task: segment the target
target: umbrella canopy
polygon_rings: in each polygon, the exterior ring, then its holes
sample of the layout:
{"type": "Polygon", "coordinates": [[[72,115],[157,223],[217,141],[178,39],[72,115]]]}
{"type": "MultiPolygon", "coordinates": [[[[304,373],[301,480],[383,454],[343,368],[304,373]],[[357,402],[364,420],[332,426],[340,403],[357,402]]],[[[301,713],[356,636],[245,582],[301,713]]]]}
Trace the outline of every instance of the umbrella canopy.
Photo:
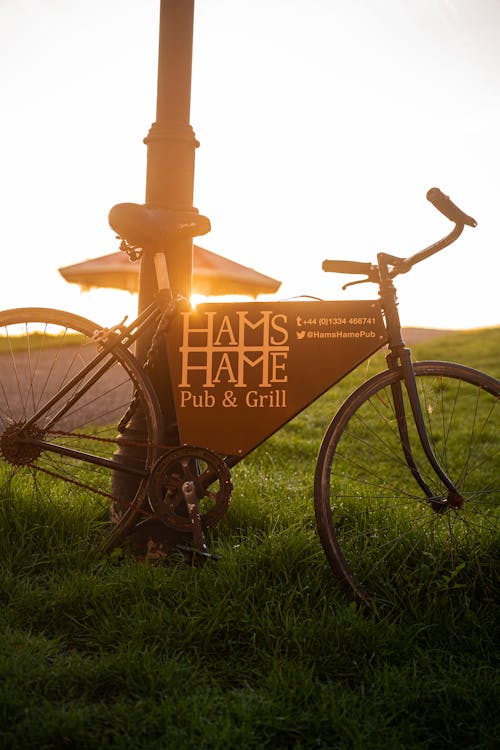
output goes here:
{"type": "MultiPolygon", "coordinates": [[[[260,294],[274,293],[279,289],[281,282],[194,244],[193,251],[193,293],[209,296],[232,295],[245,295],[256,297],[260,294]]],[[[83,288],[99,287],[120,289],[137,293],[139,286],[139,263],[132,263],[124,252],[117,252],[58,269],[65,281],[78,284],[83,288]]]]}

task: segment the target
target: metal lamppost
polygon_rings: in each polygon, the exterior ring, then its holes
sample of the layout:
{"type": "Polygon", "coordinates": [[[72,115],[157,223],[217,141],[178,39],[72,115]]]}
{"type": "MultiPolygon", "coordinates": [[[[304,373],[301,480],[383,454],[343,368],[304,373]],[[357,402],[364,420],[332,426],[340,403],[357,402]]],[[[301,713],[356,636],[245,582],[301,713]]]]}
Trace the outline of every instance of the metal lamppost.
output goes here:
{"type": "MultiPolygon", "coordinates": [[[[146,202],[150,206],[179,211],[194,211],[193,204],[195,148],[199,145],[189,122],[190,112],[194,0],[161,0],[160,11],[158,76],[156,120],[145,139],[147,154],[146,202]]],[[[174,446],[179,442],[170,373],[165,356],[148,373],[159,396],[165,423],[164,444],[174,446]]],[[[192,285],[192,238],[178,240],[167,256],[169,276],[172,288],[189,299],[192,285]]],[[[141,261],[139,296],[139,313],[150,304],[156,292],[156,279],[152,254],[145,253],[141,261]]],[[[136,490],[130,486],[130,479],[117,472],[113,481],[113,494],[121,500],[131,500],[136,490]]],[[[165,526],[149,521],[141,534],[157,540],[170,536],[165,526]]],[[[138,412],[127,426],[127,437],[136,438],[145,432],[143,418],[138,412]]],[[[117,450],[121,460],[142,462],[141,450],[124,445],[117,450]]],[[[136,354],[141,363],[146,360],[150,342],[146,336],[137,346],[136,354]]]]}
{"type": "MultiPolygon", "coordinates": [[[[194,0],[161,0],[160,17],[157,104],[156,120],[145,139],[148,148],[147,157],[146,204],[179,211],[193,211],[193,204],[195,148],[199,145],[189,122],[190,112],[192,53],[194,0]]],[[[189,298],[191,291],[192,263],[192,238],[187,238],[178,244],[175,249],[169,252],[169,271],[173,288],[189,298]]],[[[147,295],[151,292],[145,280],[143,294],[147,295]]],[[[139,306],[146,302],[140,299],[139,306]]]]}
{"type": "MultiPolygon", "coordinates": [[[[157,101],[156,120],[145,139],[147,147],[146,204],[179,211],[193,211],[195,149],[199,145],[190,124],[190,109],[194,0],[161,0],[160,13],[157,101]]],[[[170,280],[173,289],[189,299],[192,285],[192,239],[188,237],[179,241],[169,252],[167,260],[170,280]]],[[[177,444],[178,440],[172,390],[167,363],[165,361],[150,374],[159,395],[164,416],[167,444],[177,444]]],[[[152,254],[145,254],[141,268],[139,294],[139,313],[150,303],[156,291],[156,279],[152,254]]],[[[149,342],[144,340],[136,353],[141,361],[145,360],[149,342]]]]}

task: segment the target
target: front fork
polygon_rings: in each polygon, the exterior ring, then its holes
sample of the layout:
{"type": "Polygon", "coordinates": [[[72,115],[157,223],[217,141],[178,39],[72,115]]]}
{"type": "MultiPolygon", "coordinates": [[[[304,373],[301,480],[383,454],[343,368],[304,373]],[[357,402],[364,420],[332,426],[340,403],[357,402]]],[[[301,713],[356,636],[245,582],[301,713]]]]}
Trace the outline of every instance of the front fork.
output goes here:
{"type": "Polygon", "coordinates": [[[401,442],[406,462],[418,484],[429,500],[433,509],[437,512],[442,512],[451,507],[457,508],[463,506],[463,499],[451,480],[440,464],[430,443],[426,427],[412,362],[410,350],[402,346],[397,353],[391,351],[387,357],[387,362],[390,369],[394,369],[400,366],[402,378],[391,385],[392,394],[401,442]],[[448,491],[447,497],[436,497],[436,493],[429,487],[417,466],[412,450],[408,430],[407,417],[403,395],[402,381],[404,381],[409,400],[412,413],[422,447],[427,458],[435,473],[448,491]]]}

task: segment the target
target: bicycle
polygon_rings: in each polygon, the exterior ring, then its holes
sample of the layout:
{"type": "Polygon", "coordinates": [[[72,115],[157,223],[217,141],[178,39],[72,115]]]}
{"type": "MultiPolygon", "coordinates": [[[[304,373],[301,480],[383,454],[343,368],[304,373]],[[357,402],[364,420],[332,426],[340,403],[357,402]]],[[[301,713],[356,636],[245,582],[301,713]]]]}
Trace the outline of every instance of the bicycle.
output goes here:
{"type": "Polygon", "coordinates": [[[471,560],[480,574],[483,556],[491,555],[498,543],[499,380],[467,366],[446,362],[414,362],[401,334],[394,278],[456,241],[465,227],[477,224],[435,187],[426,196],[455,226],[444,238],[406,259],[378,252],[377,263],[326,260],[323,271],[364,276],[353,283],[377,283],[379,299],[356,301],[305,300],[265,303],[207,303],[194,310],[170,289],[165,251],[181,236],[195,236],[209,231],[206,217],[123,203],[110,212],[110,222],[132,259],[146,253],[153,254],[159,291],[154,301],[130,324],[104,329],[84,318],[59,310],[32,308],[0,312],[0,450],[3,492],[27,489],[50,500],[57,478],[71,503],[91,500],[101,510],[103,498],[111,508],[111,517],[99,547],[105,551],[121,543],[133,526],[151,518],[190,538],[193,555],[207,558],[206,532],[228,511],[232,494],[231,468],[305,407],[378,350],[387,345],[387,368],[361,385],[343,403],[327,429],[318,454],[314,484],[314,506],[319,537],[330,566],[348,592],[363,606],[374,610],[384,598],[387,578],[402,586],[423,555],[434,567],[445,556],[452,570],[471,560]],[[180,436],[179,445],[165,446],[162,411],[147,369],[168,357],[180,436]],[[145,363],[138,363],[130,349],[145,337],[151,343],[145,363]],[[125,499],[115,488],[125,481],[132,488],[125,499]],[[126,431],[133,420],[141,429],[126,431]]]}

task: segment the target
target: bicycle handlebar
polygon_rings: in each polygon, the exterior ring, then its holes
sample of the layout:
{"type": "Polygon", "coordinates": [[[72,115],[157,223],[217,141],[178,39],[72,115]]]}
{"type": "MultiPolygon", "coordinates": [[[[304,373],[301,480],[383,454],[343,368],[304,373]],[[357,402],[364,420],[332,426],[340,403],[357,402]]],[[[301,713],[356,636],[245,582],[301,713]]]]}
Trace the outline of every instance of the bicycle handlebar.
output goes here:
{"type": "Polygon", "coordinates": [[[477,226],[476,220],[466,214],[460,209],[438,188],[434,187],[429,190],[426,196],[433,206],[454,223],[458,224],[467,225],[473,227],[477,226]]]}
{"type": "Polygon", "coordinates": [[[460,209],[439,189],[434,187],[428,191],[426,197],[442,214],[456,224],[453,230],[444,238],[411,256],[405,258],[401,258],[383,253],[378,254],[380,266],[356,261],[338,260],[327,260],[323,261],[322,267],[325,272],[333,272],[347,274],[364,274],[367,278],[352,282],[343,286],[343,289],[353,284],[380,281],[379,272],[383,265],[387,268],[392,267],[388,277],[393,278],[410,270],[412,266],[437,252],[455,241],[462,232],[465,225],[473,227],[477,226],[476,220],[466,214],[460,209]]]}
{"type": "Polygon", "coordinates": [[[372,264],[355,261],[337,260],[324,260],[321,268],[326,272],[330,272],[350,274],[364,274],[369,275],[373,268],[372,264]]]}

